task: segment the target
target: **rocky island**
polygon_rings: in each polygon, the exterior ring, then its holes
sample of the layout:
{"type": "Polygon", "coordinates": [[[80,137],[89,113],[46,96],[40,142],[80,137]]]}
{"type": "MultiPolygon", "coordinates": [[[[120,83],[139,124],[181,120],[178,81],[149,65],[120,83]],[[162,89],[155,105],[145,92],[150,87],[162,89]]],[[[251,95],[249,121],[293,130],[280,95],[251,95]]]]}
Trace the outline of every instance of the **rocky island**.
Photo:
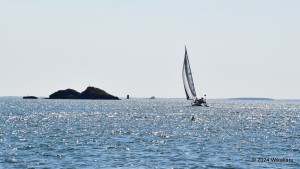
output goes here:
{"type": "Polygon", "coordinates": [[[73,99],[77,98],[80,94],[78,91],[71,89],[68,89],[64,90],[60,90],[54,93],[49,96],[49,99],[73,99]]]}
{"type": "Polygon", "coordinates": [[[49,96],[49,99],[91,99],[96,100],[100,99],[107,100],[120,100],[119,98],[108,93],[98,88],[92,87],[86,87],[88,88],[84,91],[80,93],[77,91],[73,89],[60,90],[54,93],[49,96]]]}
{"type": "Polygon", "coordinates": [[[39,99],[37,97],[33,96],[24,96],[23,99],[39,99]]]}

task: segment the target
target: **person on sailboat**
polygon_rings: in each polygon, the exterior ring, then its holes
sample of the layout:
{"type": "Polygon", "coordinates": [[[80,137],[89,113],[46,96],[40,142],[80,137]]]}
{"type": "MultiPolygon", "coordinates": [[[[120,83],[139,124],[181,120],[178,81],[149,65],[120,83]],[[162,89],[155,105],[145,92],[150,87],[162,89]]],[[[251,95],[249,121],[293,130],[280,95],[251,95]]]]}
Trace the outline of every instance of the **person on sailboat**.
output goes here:
{"type": "Polygon", "coordinates": [[[206,103],[203,97],[200,97],[202,98],[197,101],[200,103],[206,103]]]}
{"type": "Polygon", "coordinates": [[[206,106],[206,102],[203,97],[199,99],[197,97],[196,99],[193,104],[193,105],[206,106]]]}

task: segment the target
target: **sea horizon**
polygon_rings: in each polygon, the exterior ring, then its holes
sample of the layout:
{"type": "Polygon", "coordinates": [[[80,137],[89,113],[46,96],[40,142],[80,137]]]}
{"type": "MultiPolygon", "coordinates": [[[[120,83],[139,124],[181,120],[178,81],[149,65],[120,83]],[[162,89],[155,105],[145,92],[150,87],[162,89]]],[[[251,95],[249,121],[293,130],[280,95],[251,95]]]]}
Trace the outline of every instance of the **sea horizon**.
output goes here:
{"type": "MultiPolygon", "coordinates": [[[[207,100],[251,100],[256,101],[254,100],[260,101],[258,100],[265,101],[277,101],[275,100],[282,101],[300,101],[300,99],[288,98],[281,98],[257,97],[231,97],[225,98],[227,97],[223,97],[219,98],[207,98],[207,100]]],[[[155,95],[155,99],[181,99],[186,100],[186,98],[184,97],[156,97],[155,95]]],[[[0,98],[19,98],[21,99],[25,96],[0,96],[0,98]]],[[[153,96],[145,97],[134,97],[130,96],[130,99],[151,99],[149,98],[153,96]]],[[[35,96],[39,99],[44,99],[49,97],[41,96],[35,96]]],[[[118,98],[124,99],[128,99],[125,96],[124,97],[120,97],[118,98]]],[[[102,100],[102,99],[86,99],[89,100],[102,100]]],[[[84,99],[83,99],[81,100],[86,100],[84,99]]],[[[64,100],[63,98],[62,100],[64,100]]],[[[72,100],[71,98],[70,100],[72,100]]]]}

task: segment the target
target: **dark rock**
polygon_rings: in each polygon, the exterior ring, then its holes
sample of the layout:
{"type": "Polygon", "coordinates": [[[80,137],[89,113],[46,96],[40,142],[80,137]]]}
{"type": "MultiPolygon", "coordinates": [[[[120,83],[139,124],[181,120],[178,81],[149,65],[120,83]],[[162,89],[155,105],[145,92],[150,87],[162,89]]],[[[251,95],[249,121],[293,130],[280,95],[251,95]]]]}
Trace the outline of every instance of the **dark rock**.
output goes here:
{"type": "Polygon", "coordinates": [[[86,90],[81,93],[77,92],[77,91],[72,89],[60,90],[54,93],[49,96],[49,99],[96,99],[113,100],[121,100],[117,97],[113,96],[109,94],[103,90],[93,87],[88,87],[86,90]]]}
{"type": "Polygon", "coordinates": [[[75,90],[71,89],[67,89],[65,90],[60,90],[54,93],[49,96],[49,99],[74,99],[76,98],[81,94],[75,90]]]}
{"type": "Polygon", "coordinates": [[[114,100],[121,100],[117,97],[113,96],[109,94],[103,90],[93,87],[89,87],[79,95],[78,99],[97,99],[114,100]]]}
{"type": "Polygon", "coordinates": [[[33,96],[24,96],[23,99],[39,99],[37,97],[33,96]]]}

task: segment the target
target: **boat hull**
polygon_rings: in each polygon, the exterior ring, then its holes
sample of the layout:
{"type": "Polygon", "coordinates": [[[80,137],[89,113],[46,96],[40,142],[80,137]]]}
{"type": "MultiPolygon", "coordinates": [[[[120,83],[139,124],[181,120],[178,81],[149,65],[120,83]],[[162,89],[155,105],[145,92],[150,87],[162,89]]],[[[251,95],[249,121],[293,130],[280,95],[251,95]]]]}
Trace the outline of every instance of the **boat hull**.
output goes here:
{"type": "Polygon", "coordinates": [[[196,99],[196,100],[192,102],[192,106],[203,106],[208,107],[206,101],[203,99],[196,99]]]}
{"type": "Polygon", "coordinates": [[[205,103],[198,104],[200,103],[196,104],[192,103],[192,106],[198,106],[209,107],[206,103],[204,104],[205,103]]]}

